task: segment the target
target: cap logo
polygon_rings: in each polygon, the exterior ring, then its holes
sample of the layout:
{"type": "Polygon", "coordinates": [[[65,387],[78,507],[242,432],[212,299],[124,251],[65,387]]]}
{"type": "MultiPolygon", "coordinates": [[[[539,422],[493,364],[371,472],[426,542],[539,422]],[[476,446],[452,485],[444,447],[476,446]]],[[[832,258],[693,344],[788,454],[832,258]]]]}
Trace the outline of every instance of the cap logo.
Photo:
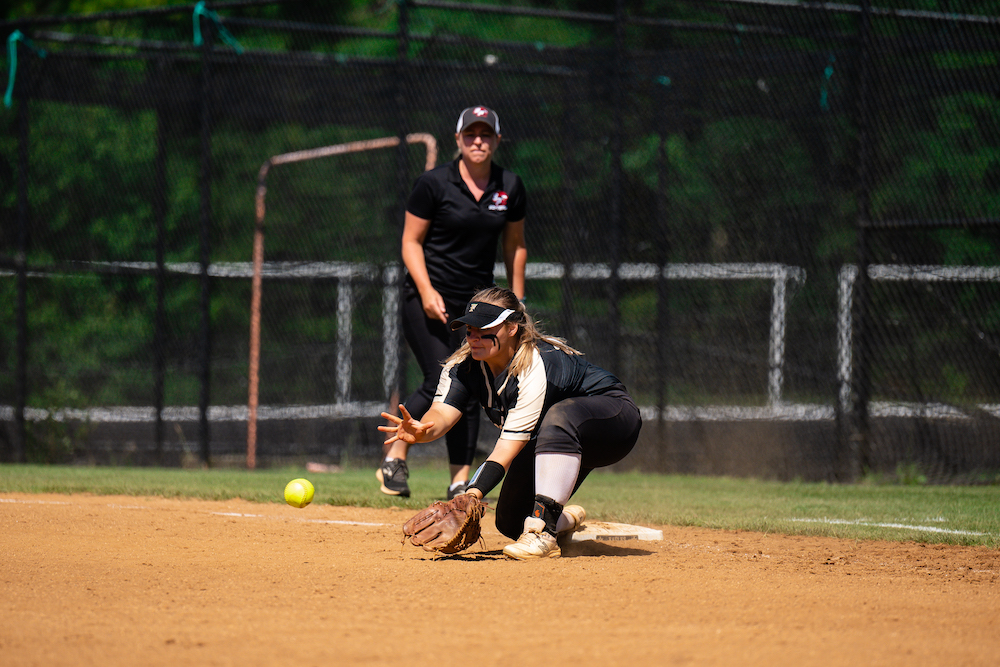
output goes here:
{"type": "Polygon", "coordinates": [[[488,110],[483,107],[477,107],[473,110],[473,114],[479,117],[484,117],[488,115],[488,110]]]}
{"type": "Polygon", "coordinates": [[[475,310],[478,305],[478,303],[472,303],[471,305],[470,303],[469,310],[470,312],[475,310]]]}

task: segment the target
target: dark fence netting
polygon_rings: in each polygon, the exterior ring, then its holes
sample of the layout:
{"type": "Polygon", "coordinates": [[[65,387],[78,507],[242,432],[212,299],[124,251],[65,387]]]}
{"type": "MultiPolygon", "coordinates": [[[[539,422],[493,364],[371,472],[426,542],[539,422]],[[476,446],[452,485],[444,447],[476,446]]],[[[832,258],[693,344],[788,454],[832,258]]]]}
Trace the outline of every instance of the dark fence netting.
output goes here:
{"type": "MultiPolygon", "coordinates": [[[[503,139],[496,160],[522,176],[528,191],[528,305],[549,333],[560,335],[624,379],[644,413],[641,443],[619,467],[669,472],[838,481],[881,478],[914,482],[997,483],[1000,467],[1000,24],[994,2],[893,2],[878,6],[761,0],[471,3],[404,0],[372,3],[224,2],[82,16],[38,17],[6,22],[8,92],[0,122],[0,460],[152,465],[269,465],[298,461],[367,464],[382,454],[379,413],[412,392],[421,378],[399,327],[400,237],[405,199],[416,175],[455,156],[454,124],[461,108],[481,103],[499,110],[503,139]],[[255,319],[254,239],[263,240],[259,319],[255,319]]],[[[483,428],[483,452],[497,433],[483,428]]]]}

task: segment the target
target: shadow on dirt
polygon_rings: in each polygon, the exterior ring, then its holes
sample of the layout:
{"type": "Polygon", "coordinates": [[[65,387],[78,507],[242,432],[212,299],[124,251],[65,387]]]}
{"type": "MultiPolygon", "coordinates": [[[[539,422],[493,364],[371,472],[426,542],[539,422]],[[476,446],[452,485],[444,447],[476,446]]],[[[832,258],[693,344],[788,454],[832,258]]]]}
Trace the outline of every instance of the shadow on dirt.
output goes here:
{"type": "MultiPolygon", "coordinates": [[[[624,546],[620,544],[610,544],[598,541],[587,541],[570,543],[561,545],[562,558],[589,557],[611,557],[644,556],[652,555],[653,551],[637,547],[640,541],[632,540],[630,546],[624,546]]],[[[428,559],[437,560],[454,560],[471,562],[484,561],[507,560],[500,548],[495,550],[471,551],[447,555],[437,555],[427,554],[428,559]]]]}
{"type": "Polygon", "coordinates": [[[640,548],[641,540],[630,540],[624,543],[620,542],[614,544],[593,540],[588,541],[576,542],[561,545],[562,557],[585,557],[606,556],[613,557],[636,556],[647,556],[653,554],[652,550],[640,548]]]}

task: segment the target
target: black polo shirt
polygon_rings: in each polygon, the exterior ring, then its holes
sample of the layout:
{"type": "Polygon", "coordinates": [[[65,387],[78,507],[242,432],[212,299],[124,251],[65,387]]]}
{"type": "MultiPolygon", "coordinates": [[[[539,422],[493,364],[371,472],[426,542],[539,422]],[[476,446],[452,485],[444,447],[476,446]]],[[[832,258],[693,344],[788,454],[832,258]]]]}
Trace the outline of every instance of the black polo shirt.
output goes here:
{"type": "MultiPolygon", "coordinates": [[[[409,213],[431,222],[423,243],[426,266],[433,287],[445,297],[468,300],[477,290],[494,284],[493,269],[496,261],[498,241],[507,223],[525,219],[526,199],[523,183],[518,176],[493,162],[488,186],[478,203],[461,177],[457,159],[424,173],[416,179],[406,207],[409,213]]],[[[407,275],[407,280],[412,286],[412,279],[407,275]]]]}

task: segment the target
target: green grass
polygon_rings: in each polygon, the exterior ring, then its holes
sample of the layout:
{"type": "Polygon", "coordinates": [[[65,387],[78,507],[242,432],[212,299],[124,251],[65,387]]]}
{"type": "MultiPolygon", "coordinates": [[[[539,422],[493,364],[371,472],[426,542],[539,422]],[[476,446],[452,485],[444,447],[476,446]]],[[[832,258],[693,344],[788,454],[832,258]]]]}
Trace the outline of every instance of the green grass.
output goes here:
{"type": "MultiPolygon", "coordinates": [[[[819,483],[784,483],[745,479],[601,472],[593,473],[575,497],[593,519],[631,523],[694,526],[716,529],[825,536],[860,540],[883,539],[1000,547],[1000,486],[834,485],[819,483]]],[[[254,502],[281,502],[284,485],[295,477],[307,477],[316,487],[314,503],[351,506],[421,508],[442,496],[448,477],[441,463],[411,466],[412,498],[392,498],[379,493],[372,469],[349,469],[339,473],[307,473],[299,467],[251,471],[228,469],[196,470],[149,468],[0,465],[0,492],[186,497],[216,500],[239,498],[254,502]]]]}

